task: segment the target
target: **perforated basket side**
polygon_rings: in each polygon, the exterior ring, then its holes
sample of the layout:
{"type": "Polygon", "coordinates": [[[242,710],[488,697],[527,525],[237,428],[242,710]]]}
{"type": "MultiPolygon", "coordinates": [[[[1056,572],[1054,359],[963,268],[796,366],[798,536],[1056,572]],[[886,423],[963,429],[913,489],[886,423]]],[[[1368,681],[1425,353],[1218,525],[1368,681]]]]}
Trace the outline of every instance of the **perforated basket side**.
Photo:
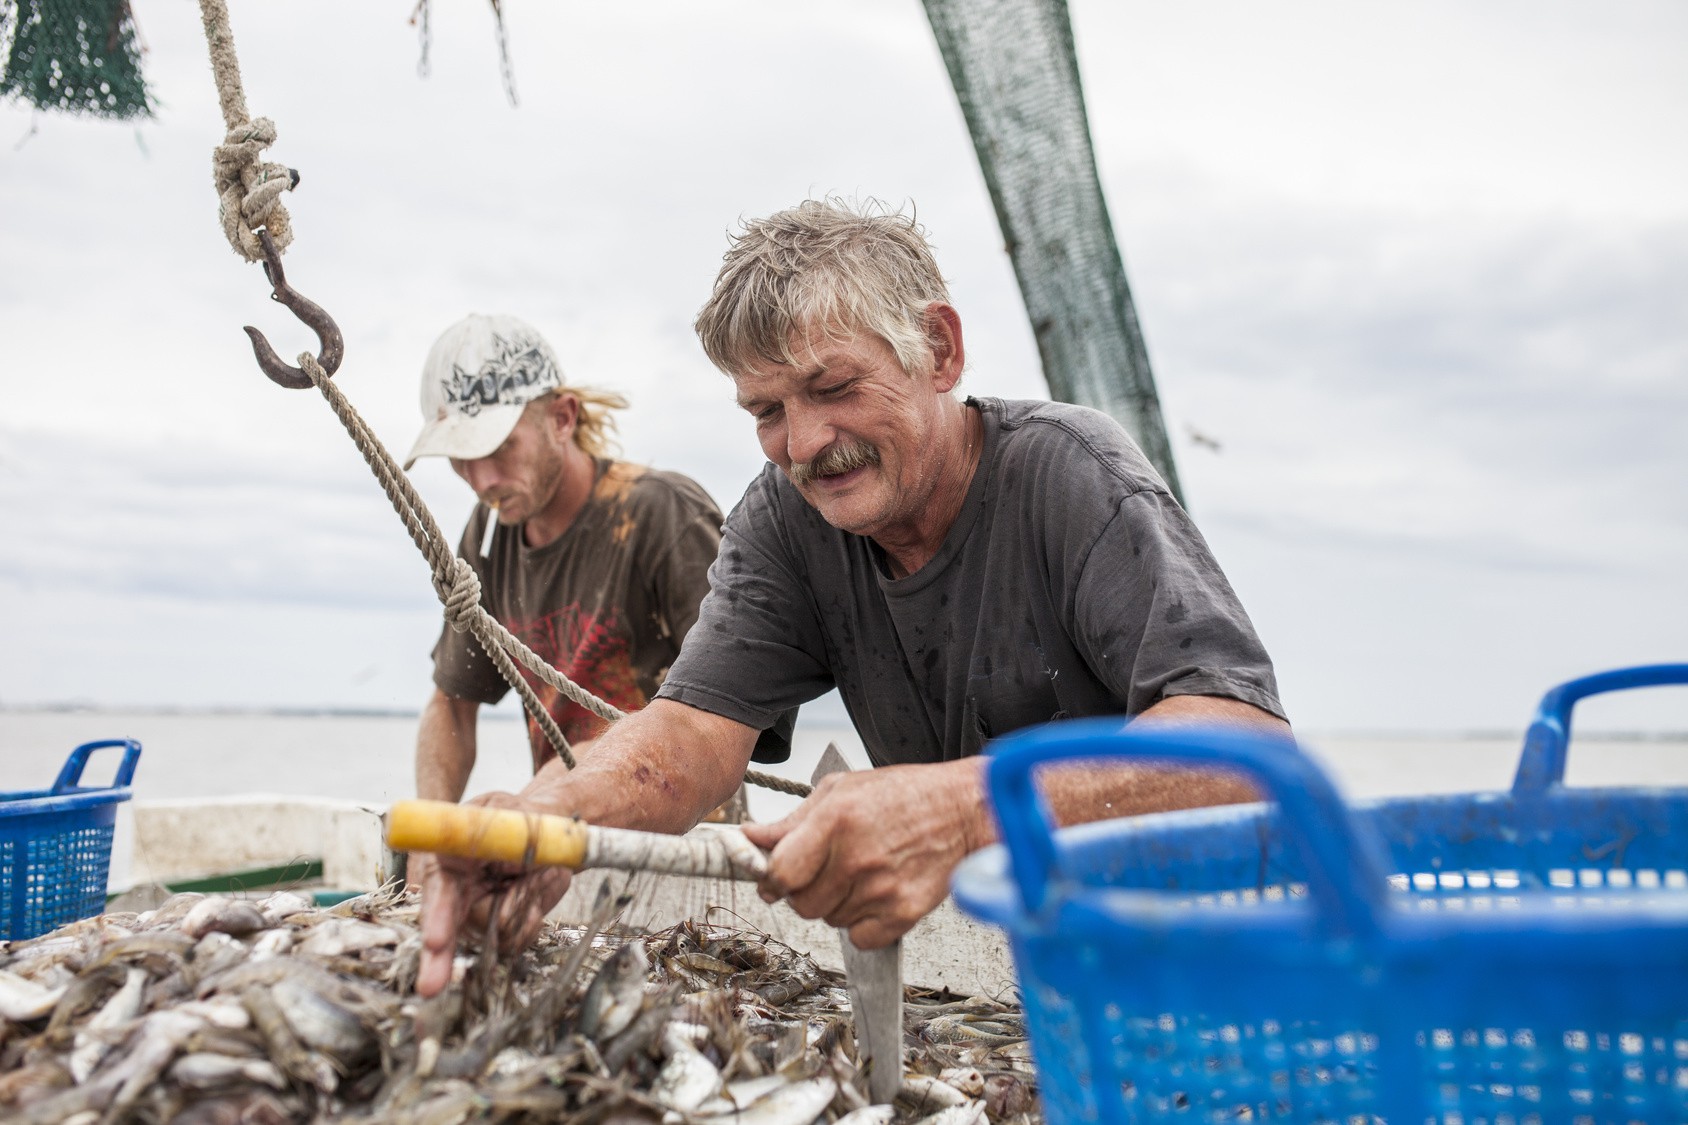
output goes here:
{"type": "Polygon", "coordinates": [[[100,913],[104,906],[118,799],[114,798],[67,811],[17,815],[16,801],[11,815],[0,820],[0,939],[16,940],[34,937],[72,921],[100,913]]]}

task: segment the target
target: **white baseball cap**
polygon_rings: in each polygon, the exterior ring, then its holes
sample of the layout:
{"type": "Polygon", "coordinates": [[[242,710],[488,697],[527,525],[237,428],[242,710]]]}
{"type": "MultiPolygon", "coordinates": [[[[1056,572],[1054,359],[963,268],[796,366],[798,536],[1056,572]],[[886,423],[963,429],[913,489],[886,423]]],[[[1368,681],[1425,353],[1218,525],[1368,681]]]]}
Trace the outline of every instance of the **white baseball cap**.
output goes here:
{"type": "Polygon", "coordinates": [[[470,460],[493,454],[511,433],[529,402],[563,386],[560,367],[548,343],[534,328],[516,317],[472,314],[448,328],[431,347],[422,372],[420,403],[425,422],[403,466],[407,470],[422,456],[442,456],[470,460]]]}

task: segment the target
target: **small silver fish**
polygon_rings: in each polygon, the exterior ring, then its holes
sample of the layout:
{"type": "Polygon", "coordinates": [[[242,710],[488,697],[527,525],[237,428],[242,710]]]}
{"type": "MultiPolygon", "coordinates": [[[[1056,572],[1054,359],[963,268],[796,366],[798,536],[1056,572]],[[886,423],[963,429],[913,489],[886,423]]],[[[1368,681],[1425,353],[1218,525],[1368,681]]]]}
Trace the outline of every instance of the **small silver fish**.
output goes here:
{"type": "Polygon", "coordinates": [[[778,1074],[772,1074],[734,1080],[726,1085],[720,1098],[714,1099],[699,1107],[700,1114],[714,1116],[729,1114],[748,1107],[763,1097],[790,1083],[790,1079],[778,1074]]]}
{"type": "Polygon", "coordinates": [[[33,981],[0,968],[0,1016],[15,1023],[38,1019],[50,1013],[67,990],[68,985],[45,987],[33,981]]]}
{"type": "Polygon", "coordinates": [[[670,1037],[664,1042],[667,1058],[652,1087],[651,1096],[661,1104],[680,1113],[688,1113],[696,1109],[722,1089],[721,1073],[707,1058],[688,1043],[670,1037]]]}
{"type": "Polygon", "coordinates": [[[184,917],[207,896],[197,892],[180,892],[167,899],[152,911],[142,912],[138,917],[138,923],[145,929],[155,929],[174,925],[184,917]]]}
{"type": "Polygon", "coordinates": [[[352,918],[328,918],[312,927],[298,947],[300,953],[321,959],[356,954],[368,949],[396,947],[404,937],[393,928],[352,918]]]}
{"type": "Polygon", "coordinates": [[[314,910],[312,902],[304,896],[288,891],[277,891],[258,904],[258,910],[270,925],[275,925],[294,915],[314,910]]]}
{"type": "Polygon", "coordinates": [[[285,955],[294,945],[294,936],[291,930],[279,927],[264,931],[251,943],[249,960],[257,962],[285,955]]]}
{"type": "Polygon", "coordinates": [[[936,1113],[921,1119],[916,1125],[986,1125],[986,1102],[969,1100],[962,1104],[946,1108],[936,1113]]]}
{"type": "Polygon", "coordinates": [[[1023,1031],[1005,1022],[954,1015],[942,1015],[929,1020],[920,1028],[920,1036],[929,1042],[951,1044],[983,1043],[995,1046],[1002,1046],[1025,1039],[1023,1031]]]}
{"type": "Polygon", "coordinates": [[[124,983],[107,1001],[76,1033],[69,1061],[69,1071],[77,1083],[84,1083],[110,1051],[112,1034],[138,1017],[141,1013],[147,974],[139,968],[129,968],[124,983]]]}
{"type": "Polygon", "coordinates": [[[210,1026],[221,1030],[238,1031],[251,1027],[251,1016],[236,997],[221,995],[206,999],[186,1000],[175,1005],[174,1010],[197,1017],[210,1026]]]}
{"type": "Polygon", "coordinates": [[[332,1094],[338,1086],[338,1073],[321,1055],[306,1049],[296,1036],[268,987],[250,987],[240,996],[263,1038],[270,1057],[292,1076],[311,1085],[324,1094],[332,1094]]]}
{"type": "Polygon", "coordinates": [[[720,1125],[811,1125],[827,1108],[837,1094],[838,1084],[835,1079],[825,1075],[794,1082],[781,1078],[781,1086],[752,1103],[746,1108],[706,1117],[700,1111],[699,1118],[720,1125]]]}
{"type": "Polygon", "coordinates": [[[182,1055],[169,1068],[168,1077],[182,1086],[197,1090],[206,1090],[242,1083],[260,1083],[275,1089],[284,1089],[288,1082],[279,1068],[267,1060],[236,1058],[225,1055],[201,1052],[182,1055]]]}
{"type": "Polygon", "coordinates": [[[970,1099],[962,1092],[941,1079],[925,1075],[909,1074],[904,1076],[903,1083],[897,1094],[897,1100],[906,1103],[919,1112],[940,1108],[958,1107],[966,1104],[970,1099]]]}
{"type": "Polygon", "coordinates": [[[866,1106],[852,1111],[839,1118],[833,1125],[889,1125],[897,1113],[892,1105],[879,1104],[866,1106]]]}
{"type": "Polygon", "coordinates": [[[374,1045],[373,1039],[358,1018],[301,980],[290,976],[278,982],[271,990],[271,994],[288,1025],[301,1042],[344,1064],[359,1058],[374,1045]]]}
{"type": "Polygon", "coordinates": [[[195,945],[191,956],[195,975],[201,978],[209,977],[245,962],[251,954],[246,944],[224,932],[213,929],[202,936],[195,945]]]}
{"type": "Polygon", "coordinates": [[[650,964],[643,939],[635,939],[620,946],[606,961],[588,987],[581,1004],[579,1031],[596,1041],[603,1042],[625,1029],[642,1009],[645,992],[644,986],[650,964]]]}
{"type": "Polygon", "coordinates": [[[262,914],[249,902],[218,897],[208,897],[194,904],[182,918],[177,928],[196,940],[213,931],[236,936],[248,934],[267,928],[268,923],[262,914]]]}

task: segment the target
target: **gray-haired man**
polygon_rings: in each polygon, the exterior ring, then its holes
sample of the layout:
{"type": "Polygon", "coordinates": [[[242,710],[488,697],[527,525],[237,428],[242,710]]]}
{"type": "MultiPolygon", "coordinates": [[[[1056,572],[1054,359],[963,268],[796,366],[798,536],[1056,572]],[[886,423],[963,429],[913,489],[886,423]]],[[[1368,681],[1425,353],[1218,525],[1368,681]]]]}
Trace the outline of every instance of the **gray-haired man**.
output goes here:
{"type": "MultiPolygon", "coordinates": [[[[489,795],[487,803],[580,815],[600,825],[685,831],[741,780],[761,731],[787,709],[837,686],[877,769],[830,777],[788,818],[746,832],[772,852],[763,897],[786,897],[798,912],[845,928],[862,949],[890,943],[943,898],[955,863],[993,838],[978,751],[987,739],[1040,721],[1097,714],[1239,725],[1286,734],[1270,661],[1204,542],[1120,426],[1099,413],[1062,404],[959,399],[953,392],[965,367],[961,322],[923,236],[911,220],[812,201],[749,225],[734,241],[696,328],[710,358],[730,376],[770,463],[729,518],[700,618],[652,704],[611,729],[577,771],[548,767],[519,796],[489,795]]],[[[1063,822],[1252,799],[1252,789],[1230,776],[1167,768],[1069,771],[1047,787],[1063,822]]],[[[443,988],[463,920],[488,904],[494,873],[468,862],[444,861],[424,889],[422,993],[443,988]]],[[[507,938],[526,940],[568,883],[566,871],[533,872],[503,898],[499,922],[507,938]]]]}

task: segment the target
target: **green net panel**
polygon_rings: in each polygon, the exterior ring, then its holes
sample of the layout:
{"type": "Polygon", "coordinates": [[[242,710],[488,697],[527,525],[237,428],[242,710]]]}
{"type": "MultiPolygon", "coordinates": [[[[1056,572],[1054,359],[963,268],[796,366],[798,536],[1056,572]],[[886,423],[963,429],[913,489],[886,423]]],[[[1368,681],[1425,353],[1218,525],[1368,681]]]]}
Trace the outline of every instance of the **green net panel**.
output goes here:
{"type": "Polygon", "coordinates": [[[139,38],[128,0],[0,0],[0,48],[4,51],[0,74],[0,98],[17,98],[43,110],[124,119],[152,116],[152,101],[141,75],[139,38]]]}
{"type": "Polygon", "coordinates": [[[1144,342],[1097,174],[1067,8],[1065,0],[923,0],[971,134],[1035,334],[1050,391],[1055,398],[1100,409],[1115,417],[1133,436],[1182,502],[1182,495],[1144,342]]]}

